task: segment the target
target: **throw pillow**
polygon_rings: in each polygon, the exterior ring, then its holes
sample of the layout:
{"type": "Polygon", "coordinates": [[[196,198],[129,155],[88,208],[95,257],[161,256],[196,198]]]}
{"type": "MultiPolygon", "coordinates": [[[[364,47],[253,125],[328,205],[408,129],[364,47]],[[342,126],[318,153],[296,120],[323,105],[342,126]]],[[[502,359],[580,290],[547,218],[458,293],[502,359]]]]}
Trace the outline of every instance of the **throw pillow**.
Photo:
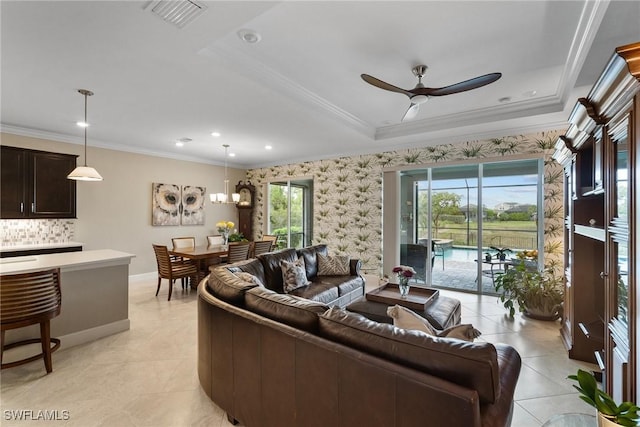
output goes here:
{"type": "Polygon", "coordinates": [[[288,293],[296,289],[309,285],[311,283],[307,280],[304,258],[300,257],[294,262],[283,260],[280,261],[280,265],[282,270],[284,292],[288,293]]]}
{"type": "Polygon", "coordinates": [[[248,283],[250,283],[254,284],[258,286],[264,287],[264,285],[259,278],[249,273],[245,272],[238,272],[234,274],[242,280],[248,283]]]}
{"type": "Polygon", "coordinates": [[[350,271],[350,260],[349,256],[330,256],[317,253],[318,265],[318,276],[326,276],[345,275],[349,275],[350,271]]]}
{"type": "Polygon", "coordinates": [[[438,333],[439,338],[440,337],[455,338],[472,342],[481,335],[481,332],[473,327],[471,324],[461,324],[449,328],[438,333]]]}
{"type": "Polygon", "coordinates": [[[397,305],[387,308],[387,315],[393,318],[394,326],[405,329],[409,329],[421,331],[427,334],[439,337],[454,338],[471,342],[476,338],[480,336],[481,332],[476,329],[470,324],[463,324],[454,326],[442,331],[436,329],[424,318],[406,307],[397,305]]]}
{"type": "Polygon", "coordinates": [[[437,335],[437,330],[431,326],[427,320],[411,310],[399,305],[391,306],[387,309],[387,315],[392,318],[394,326],[405,329],[409,329],[421,331],[426,333],[429,335],[437,335]]]}

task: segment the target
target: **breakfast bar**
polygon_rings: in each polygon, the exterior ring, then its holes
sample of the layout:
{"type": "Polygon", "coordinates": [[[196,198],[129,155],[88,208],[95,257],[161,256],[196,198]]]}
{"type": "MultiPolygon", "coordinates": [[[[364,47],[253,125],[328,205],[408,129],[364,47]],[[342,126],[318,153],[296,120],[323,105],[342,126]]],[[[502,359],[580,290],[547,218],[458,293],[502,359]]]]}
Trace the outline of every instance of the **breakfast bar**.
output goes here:
{"type": "MultiPolygon", "coordinates": [[[[5,258],[0,260],[0,275],[25,273],[52,268],[60,268],[61,276],[62,308],[60,315],[51,320],[51,335],[60,339],[62,347],[70,347],[130,329],[130,322],[128,316],[128,286],[129,264],[134,255],[110,249],[5,258]]],[[[6,332],[6,344],[39,335],[37,325],[6,332]]]]}

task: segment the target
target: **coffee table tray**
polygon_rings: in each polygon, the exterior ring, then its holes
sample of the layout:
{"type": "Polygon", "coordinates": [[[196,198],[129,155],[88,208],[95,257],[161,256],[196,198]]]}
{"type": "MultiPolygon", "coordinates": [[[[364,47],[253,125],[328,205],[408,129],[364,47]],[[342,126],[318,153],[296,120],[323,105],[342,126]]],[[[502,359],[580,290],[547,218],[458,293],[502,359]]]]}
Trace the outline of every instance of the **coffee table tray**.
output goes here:
{"type": "Polygon", "coordinates": [[[391,305],[400,305],[415,310],[423,310],[439,297],[439,289],[423,287],[411,286],[409,293],[406,298],[401,298],[398,284],[392,283],[387,284],[365,294],[367,300],[371,301],[380,302],[391,305]]]}

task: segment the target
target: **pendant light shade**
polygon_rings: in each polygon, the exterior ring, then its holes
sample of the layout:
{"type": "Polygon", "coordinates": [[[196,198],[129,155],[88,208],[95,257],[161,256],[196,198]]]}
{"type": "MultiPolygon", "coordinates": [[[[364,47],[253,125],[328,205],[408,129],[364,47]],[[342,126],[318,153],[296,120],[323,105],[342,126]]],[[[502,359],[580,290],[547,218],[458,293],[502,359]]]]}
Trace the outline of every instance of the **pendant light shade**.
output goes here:
{"type": "Polygon", "coordinates": [[[103,179],[101,175],[93,167],[83,166],[78,166],[66,177],[69,179],[84,181],[102,181],[103,179]]]}
{"type": "Polygon", "coordinates": [[[88,126],[87,117],[87,100],[88,96],[92,96],[93,92],[84,89],[80,89],[77,91],[85,97],[84,110],[84,121],[81,125],[84,129],[84,165],[76,167],[67,177],[69,179],[83,181],[102,181],[103,179],[101,175],[92,167],[87,166],[87,130],[88,126]]]}
{"type": "Polygon", "coordinates": [[[224,189],[224,193],[213,193],[209,194],[211,203],[220,204],[226,204],[224,203],[232,204],[237,204],[240,200],[240,194],[236,193],[229,194],[229,182],[227,174],[227,153],[229,146],[228,144],[224,144],[223,146],[225,150],[225,170],[224,189]]]}

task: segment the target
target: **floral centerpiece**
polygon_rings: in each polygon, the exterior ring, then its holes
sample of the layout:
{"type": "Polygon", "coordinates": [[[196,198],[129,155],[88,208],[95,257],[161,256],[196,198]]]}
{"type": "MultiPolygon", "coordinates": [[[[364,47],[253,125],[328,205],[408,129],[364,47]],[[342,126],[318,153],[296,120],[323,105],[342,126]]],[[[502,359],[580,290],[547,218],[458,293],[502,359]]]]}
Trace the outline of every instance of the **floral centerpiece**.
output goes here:
{"type": "Polygon", "coordinates": [[[229,236],[231,232],[235,225],[233,222],[229,221],[219,221],[216,225],[217,230],[223,238],[224,240],[223,244],[226,245],[228,242],[229,236]]]}
{"type": "Polygon", "coordinates": [[[398,278],[401,297],[405,297],[408,295],[410,287],[409,280],[416,275],[416,271],[410,266],[399,265],[393,268],[392,272],[396,274],[398,278]]]}

